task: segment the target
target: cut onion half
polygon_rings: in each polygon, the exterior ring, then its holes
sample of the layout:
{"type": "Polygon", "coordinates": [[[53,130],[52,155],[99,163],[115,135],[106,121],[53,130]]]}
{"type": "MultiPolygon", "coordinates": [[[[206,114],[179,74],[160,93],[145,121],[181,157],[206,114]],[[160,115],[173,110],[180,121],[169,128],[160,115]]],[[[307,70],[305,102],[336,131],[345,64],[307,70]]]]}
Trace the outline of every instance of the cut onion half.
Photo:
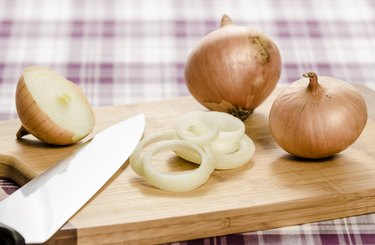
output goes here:
{"type": "Polygon", "coordinates": [[[22,138],[26,134],[30,133],[40,140],[50,144],[61,145],[65,145],[74,143],[80,140],[89,134],[93,129],[95,122],[93,111],[87,99],[81,89],[76,85],[59,74],[45,67],[35,66],[25,68],[18,82],[16,92],[16,104],[17,112],[22,123],[22,126],[16,135],[18,139],[22,138]]]}

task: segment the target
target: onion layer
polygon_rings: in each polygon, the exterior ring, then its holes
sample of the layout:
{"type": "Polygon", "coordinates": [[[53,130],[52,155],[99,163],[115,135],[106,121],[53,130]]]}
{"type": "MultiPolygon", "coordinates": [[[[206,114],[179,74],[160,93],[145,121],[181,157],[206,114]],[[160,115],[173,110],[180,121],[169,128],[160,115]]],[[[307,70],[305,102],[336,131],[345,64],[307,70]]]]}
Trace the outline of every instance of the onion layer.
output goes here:
{"type": "Polygon", "coordinates": [[[130,158],[130,164],[134,172],[146,179],[151,184],[161,189],[178,192],[192,190],[203,184],[207,180],[214,169],[231,169],[239,167],[249,162],[253,155],[255,150],[254,142],[245,134],[245,127],[242,121],[228,114],[220,112],[191,112],[180,118],[177,122],[174,130],[169,130],[153,133],[143,138],[134,151],[130,158]],[[152,158],[154,154],[168,149],[173,151],[179,156],[186,160],[200,165],[197,169],[178,173],[163,173],[157,170],[152,163],[152,158]]]}
{"type": "MultiPolygon", "coordinates": [[[[226,113],[213,111],[209,112],[200,112],[198,115],[197,112],[188,113],[177,122],[177,135],[181,134],[180,129],[183,133],[186,131],[185,127],[179,125],[185,124],[185,119],[189,119],[186,122],[192,122],[194,121],[198,124],[200,118],[207,117],[204,119],[217,123],[218,127],[206,128],[204,131],[202,126],[201,130],[195,132],[195,137],[205,136],[211,133],[217,135],[217,137],[209,142],[216,156],[215,167],[217,169],[230,169],[239,167],[247,163],[251,158],[254,153],[255,149],[254,143],[252,141],[245,133],[245,127],[243,122],[237,118],[226,113]],[[215,133],[217,129],[219,133],[215,133]]],[[[177,155],[184,159],[195,163],[199,163],[200,159],[199,155],[187,149],[185,150],[175,151],[177,155]]],[[[191,138],[184,138],[189,140],[191,138]]]]}
{"type": "Polygon", "coordinates": [[[216,120],[219,125],[219,134],[217,138],[210,144],[216,153],[222,154],[226,154],[231,153],[235,151],[240,147],[239,143],[243,137],[245,133],[245,126],[243,122],[237,118],[230,115],[226,113],[212,111],[207,114],[212,117],[215,122],[216,120]]]}
{"type": "Polygon", "coordinates": [[[201,111],[196,111],[185,114],[176,124],[176,132],[181,139],[189,141],[200,145],[204,145],[208,144],[214,140],[218,136],[219,132],[219,127],[216,121],[211,119],[207,114],[201,111]]]}
{"type": "Polygon", "coordinates": [[[192,190],[205,183],[214,169],[213,163],[215,159],[213,154],[211,151],[209,146],[205,146],[204,152],[199,145],[187,141],[179,140],[171,140],[169,141],[161,141],[152,145],[151,149],[147,151],[143,157],[143,177],[151,184],[161,189],[176,192],[182,192],[192,190]],[[194,170],[190,170],[177,173],[163,173],[157,170],[153,164],[151,164],[152,158],[154,154],[167,149],[174,150],[180,150],[189,149],[195,151],[200,157],[200,166],[194,170]]]}
{"type": "MultiPolygon", "coordinates": [[[[245,134],[239,143],[238,149],[230,153],[221,154],[216,152],[216,159],[214,165],[215,169],[225,170],[232,169],[240,167],[244,165],[250,161],[255,151],[255,146],[252,140],[246,135],[245,134]]],[[[200,156],[194,152],[188,149],[183,149],[185,150],[176,151],[176,154],[185,160],[199,164],[200,160],[200,156]]]]}
{"type": "Polygon", "coordinates": [[[130,164],[134,172],[136,172],[138,175],[143,176],[143,164],[142,160],[143,156],[142,154],[142,150],[146,147],[157,142],[167,140],[174,140],[179,138],[177,136],[174,130],[166,130],[164,131],[156,132],[145,137],[141,140],[130,157],[130,164]]]}

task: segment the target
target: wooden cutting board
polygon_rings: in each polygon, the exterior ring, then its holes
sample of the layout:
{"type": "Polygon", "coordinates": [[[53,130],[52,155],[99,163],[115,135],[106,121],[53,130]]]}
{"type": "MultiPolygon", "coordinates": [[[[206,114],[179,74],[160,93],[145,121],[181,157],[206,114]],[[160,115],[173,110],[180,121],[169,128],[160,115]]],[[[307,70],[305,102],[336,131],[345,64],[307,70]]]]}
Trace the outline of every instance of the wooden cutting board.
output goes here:
{"type": "MultiPolygon", "coordinates": [[[[235,170],[215,171],[207,183],[195,190],[185,193],[171,193],[154,188],[138,177],[126,163],[109,181],[49,242],[53,244],[78,244],[161,243],[272,228],[375,212],[375,92],[364,87],[358,86],[366,99],[369,112],[369,120],[361,136],[351,147],[334,157],[323,161],[305,161],[292,157],[278,147],[271,137],[268,127],[268,115],[271,104],[282,89],[278,87],[274,92],[254,113],[246,122],[246,132],[256,143],[256,152],[252,160],[245,166],[235,170]]],[[[46,145],[31,137],[19,141],[14,138],[20,124],[18,120],[0,121],[0,175],[8,177],[22,184],[51,167],[56,161],[72,152],[76,145],[65,147],[53,147],[46,145]]],[[[170,100],[131,105],[97,108],[95,112],[97,121],[95,129],[92,135],[116,122],[142,112],[146,117],[146,134],[160,130],[173,128],[174,124],[178,117],[187,112],[195,110],[206,110],[190,97],[183,97],[170,100]]],[[[167,169],[179,170],[193,168],[192,164],[183,161],[169,154],[163,154],[155,159],[155,163],[167,169]]],[[[81,181],[86,181],[84,172],[81,181]]]]}

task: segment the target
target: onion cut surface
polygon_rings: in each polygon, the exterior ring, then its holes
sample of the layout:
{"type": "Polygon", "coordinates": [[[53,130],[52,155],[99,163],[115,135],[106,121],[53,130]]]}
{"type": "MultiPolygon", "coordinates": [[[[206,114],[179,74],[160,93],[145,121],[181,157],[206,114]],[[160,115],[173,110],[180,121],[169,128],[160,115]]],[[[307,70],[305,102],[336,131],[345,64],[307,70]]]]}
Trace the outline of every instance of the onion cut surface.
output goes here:
{"type": "Polygon", "coordinates": [[[250,161],[255,151],[255,146],[252,140],[245,133],[245,124],[239,119],[224,112],[211,112],[195,111],[186,114],[179,119],[175,126],[175,130],[167,130],[153,133],[143,138],[136,148],[130,158],[130,164],[134,172],[145,179],[150,184],[161,189],[174,192],[182,192],[192,190],[202,185],[209,177],[215,169],[231,169],[241,167],[250,161]],[[198,168],[191,170],[174,173],[164,173],[159,171],[152,163],[152,159],[155,154],[166,150],[170,150],[174,151],[176,155],[186,160],[200,165],[198,168]]]}
{"type": "Polygon", "coordinates": [[[25,68],[18,82],[16,92],[16,106],[18,115],[22,125],[17,134],[18,139],[30,133],[40,140],[53,145],[66,145],[74,143],[87,136],[93,129],[95,122],[94,114],[90,105],[82,90],[72,82],[68,80],[61,75],[46,67],[34,66],[25,68]]]}

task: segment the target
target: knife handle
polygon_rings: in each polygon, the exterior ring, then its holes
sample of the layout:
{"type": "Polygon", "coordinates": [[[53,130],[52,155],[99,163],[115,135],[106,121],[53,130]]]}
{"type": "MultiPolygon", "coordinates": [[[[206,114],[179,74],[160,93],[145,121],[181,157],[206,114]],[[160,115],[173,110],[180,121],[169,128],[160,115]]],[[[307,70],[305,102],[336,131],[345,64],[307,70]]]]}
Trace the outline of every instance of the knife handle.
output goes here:
{"type": "Polygon", "coordinates": [[[0,223],[0,244],[3,245],[25,245],[25,241],[23,237],[15,230],[10,227],[0,223]]]}

